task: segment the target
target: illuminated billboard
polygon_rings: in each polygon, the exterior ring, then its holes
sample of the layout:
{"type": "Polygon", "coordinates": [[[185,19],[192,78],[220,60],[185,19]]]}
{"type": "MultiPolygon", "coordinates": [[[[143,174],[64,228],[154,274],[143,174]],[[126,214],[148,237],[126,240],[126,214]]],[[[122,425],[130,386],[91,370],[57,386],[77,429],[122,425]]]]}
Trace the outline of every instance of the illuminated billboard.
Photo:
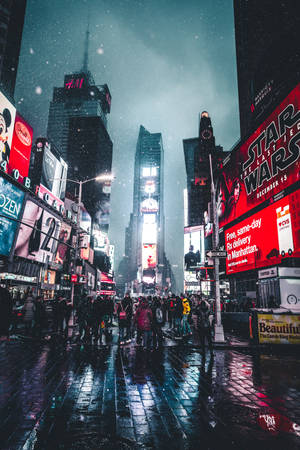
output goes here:
{"type": "Polygon", "coordinates": [[[145,223],[143,224],[142,233],[142,243],[147,244],[157,244],[157,227],[156,223],[148,224],[149,223],[145,223]]]}
{"type": "Polygon", "coordinates": [[[205,259],[204,250],[204,233],[203,226],[196,226],[192,227],[184,227],[184,262],[185,270],[190,270],[191,268],[199,266],[202,261],[203,263],[205,259]]]}
{"type": "Polygon", "coordinates": [[[300,113],[299,109],[300,97],[300,83],[249,138],[241,146],[238,150],[231,153],[228,159],[224,161],[224,166],[217,183],[217,205],[220,227],[225,225],[299,180],[300,158],[300,113]]]}
{"type": "Polygon", "coordinates": [[[15,255],[40,262],[52,262],[53,257],[56,252],[61,222],[57,217],[31,200],[28,199],[25,206],[16,244],[15,249],[15,255]]]}
{"type": "Polygon", "coordinates": [[[110,246],[109,245],[109,241],[107,233],[104,232],[100,230],[94,229],[93,232],[94,246],[94,250],[96,251],[100,251],[108,255],[109,255],[109,250],[110,246]]]}
{"type": "Polygon", "coordinates": [[[24,178],[28,176],[32,144],[33,129],[29,126],[27,122],[17,113],[16,114],[12,141],[10,155],[7,170],[10,175],[13,170],[17,170],[19,174],[18,182],[22,182],[24,178]]]}
{"type": "Polygon", "coordinates": [[[142,249],[142,268],[145,269],[151,268],[155,268],[157,263],[157,245],[155,244],[143,244],[142,249]]]}
{"type": "Polygon", "coordinates": [[[16,113],[16,109],[10,101],[5,97],[0,90],[0,165],[4,160],[7,164],[9,163],[14,127],[16,113]]]}
{"type": "Polygon", "coordinates": [[[54,262],[59,265],[62,266],[66,259],[68,248],[69,248],[67,244],[69,244],[71,239],[71,233],[72,229],[71,226],[63,222],[60,229],[59,236],[59,242],[57,246],[56,257],[55,255],[55,260],[54,262]]]}
{"type": "Polygon", "coordinates": [[[226,262],[226,270],[227,274],[264,267],[281,263],[282,258],[296,257],[300,257],[300,218],[298,214],[300,198],[300,191],[297,191],[293,194],[291,194],[265,208],[261,211],[242,221],[238,224],[225,231],[225,242],[228,255],[226,262]]]}
{"type": "Polygon", "coordinates": [[[141,203],[141,212],[157,212],[159,208],[159,205],[157,200],[153,198],[145,198],[141,203]]]}
{"type": "Polygon", "coordinates": [[[18,220],[20,219],[21,211],[22,206],[24,198],[24,192],[23,192],[12,184],[3,178],[0,178],[0,254],[6,256],[10,255],[10,252],[18,225],[18,220]]]}

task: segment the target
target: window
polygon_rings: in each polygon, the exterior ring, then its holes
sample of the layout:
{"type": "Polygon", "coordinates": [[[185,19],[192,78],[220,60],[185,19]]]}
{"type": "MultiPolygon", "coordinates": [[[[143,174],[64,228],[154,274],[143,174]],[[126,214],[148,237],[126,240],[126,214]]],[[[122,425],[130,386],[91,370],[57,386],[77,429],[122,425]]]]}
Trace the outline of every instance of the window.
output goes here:
{"type": "Polygon", "coordinates": [[[142,173],[143,177],[147,177],[150,176],[150,167],[144,167],[142,171],[142,173]]]}

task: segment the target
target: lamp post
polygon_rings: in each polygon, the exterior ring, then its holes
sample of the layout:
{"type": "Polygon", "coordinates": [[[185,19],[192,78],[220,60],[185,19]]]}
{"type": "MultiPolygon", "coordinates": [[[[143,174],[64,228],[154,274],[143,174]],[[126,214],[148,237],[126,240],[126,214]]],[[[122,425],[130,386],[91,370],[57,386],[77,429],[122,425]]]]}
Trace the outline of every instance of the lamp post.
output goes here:
{"type": "MultiPolygon", "coordinates": [[[[225,342],[223,326],[221,320],[221,309],[220,294],[219,271],[219,258],[215,256],[214,260],[215,272],[215,292],[216,296],[215,303],[215,328],[214,341],[221,343],[225,342]]],[[[213,175],[212,160],[211,151],[209,154],[210,174],[211,176],[211,198],[213,213],[213,250],[218,250],[219,244],[219,223],[216,205],[215,187],[214,182],[213,175]]]]}
{"type": "MultiPolygon", "coordinates": [[[[80,218],[81,207],[82,193],[82,185],[92,181],[96,181],[100,182],[111,181],[115,178],[113,175],[109,174],[105,174],[103,175],[99,175],[99,176],[88,179],[82,181],[67,179],[68,182],[71,182],[79,185],[78,206],[77,212],[76,231],[75,254],[75,271],[76,269],[76,263],[78,255],[79,242],[80,218]]],[[[74,305],[74,283],[72,283],[71,290],[71,300],[72,308],[74,305]]]]}

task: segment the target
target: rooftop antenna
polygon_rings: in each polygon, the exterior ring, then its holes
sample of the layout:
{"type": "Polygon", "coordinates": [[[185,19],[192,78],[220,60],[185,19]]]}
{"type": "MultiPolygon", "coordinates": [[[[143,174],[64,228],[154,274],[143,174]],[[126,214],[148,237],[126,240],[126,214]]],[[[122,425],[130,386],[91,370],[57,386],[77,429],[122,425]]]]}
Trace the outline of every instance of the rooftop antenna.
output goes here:
{"type": "Polygon", "coordinates": [[[90,14],[88,11],[88,19],[86,35],[84,50],[83,66],[82,68],[83,72],[87,73],[88,71],[88,58],[89,46],[89,42],[90,30],[89,32],[90,26],[90,14]]]}

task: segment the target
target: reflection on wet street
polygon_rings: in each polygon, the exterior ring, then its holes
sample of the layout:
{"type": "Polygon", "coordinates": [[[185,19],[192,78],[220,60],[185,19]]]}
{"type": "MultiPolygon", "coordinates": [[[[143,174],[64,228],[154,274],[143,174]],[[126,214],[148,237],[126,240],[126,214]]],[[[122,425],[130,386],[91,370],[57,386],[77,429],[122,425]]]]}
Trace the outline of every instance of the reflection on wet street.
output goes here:
{"type": "Polygon", "coordinates": [[[130,448],[215,449],[222,448],[295,449],[300,447],[300,363],[295,355],[265,355],[256,353],[250,354],[227,349],[215,351],[213,359],[209,353],[203,357],[197,349],[180,346],[166,346],[160,350],[147,353],[131,344],[120,350],[116,344],[101,348],[90,345],[51,346],[47,344],[43,346],[12,342],[2,344],[0,348],[1,366],[0,365],[1,449],[126,449],[130,448]]]}

